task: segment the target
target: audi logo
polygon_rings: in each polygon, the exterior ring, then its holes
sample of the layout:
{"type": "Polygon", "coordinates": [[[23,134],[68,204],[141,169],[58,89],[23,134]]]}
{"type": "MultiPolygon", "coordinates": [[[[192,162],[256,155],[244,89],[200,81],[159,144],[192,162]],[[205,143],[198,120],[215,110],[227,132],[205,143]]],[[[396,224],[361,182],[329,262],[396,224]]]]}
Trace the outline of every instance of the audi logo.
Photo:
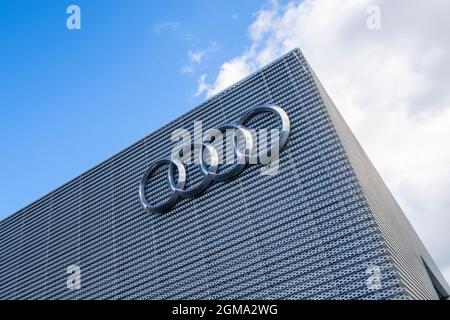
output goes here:
{"type": "Polygon", "coordinates": [[[211,144],[199,143],[191,143],[191,147],[195,147],[200,148],[199,162],[198,166],[203,177],[202,181],[194,188],[187,190],[185,188],[187,177],[186,169],[182,161],[169,156],[160,159],[153,162],[145,172],[140,181],[139,190],[139,195],[140,201],[145,210],[150,213],[164,213],[171,209],[177,202],[178,198],[190,198],[198,196],[208,188],[210,184],[216,181],[224,181],[232,179],[241,173],[249,163],[256,163],[251,161],[257,159],[259,156],[251,153],[255,144],[251,133],[245,124],[251,118],[261,113],[270,113],[274,114],[280,118],[282,126],[279,136],[278,143],[272,144],[270,152],[274,152],[273,148],[278,148],[280,152],[286,144],[288,140],[290,132],[290,121],[288,115],[280,106],[274,105],[262,105],[254,108],[245,113],[236,123],[222,126],[217,129],[221,132],[228,130],[233,130],[233,150],[238,162],[230,169],[222,173],[218,173],[219,157],[217,150],[211,144]],[[171,191],[170,197],[163,204],[153,205],[145,195],[145,188],[148,181],[157,168],[164,165],[168,165],[168,180],[171,191]],[[244,137],[245,143],[244,150],[239,150],[238,145],[237,131],[244,137]],[[203,155],[206,148],[210,156],[210,161],[209,165],[205,162],[203,155]],[[175,181],[175,169],[178,174],[178,181],[175,181]]]}

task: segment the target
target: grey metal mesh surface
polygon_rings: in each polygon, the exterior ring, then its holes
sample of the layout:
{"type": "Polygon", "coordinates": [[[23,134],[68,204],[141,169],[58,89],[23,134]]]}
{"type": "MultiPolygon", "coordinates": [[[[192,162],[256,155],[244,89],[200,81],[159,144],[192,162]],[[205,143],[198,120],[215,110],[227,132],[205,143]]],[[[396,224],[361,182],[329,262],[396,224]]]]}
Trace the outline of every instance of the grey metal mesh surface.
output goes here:
{"type": "MultiPolygon", "coordinates": [[[[416,298],[402,279],[380,227],[328,112],[317,84],[300,51],[294,50],[258,72],[219,94],[107,160],[4,220],[0,224],[0,298],[13,299],[323,299],[403,299],[416,298]],[[249,167],[233,180],[213,184],[197,198],[181,200],[166,214],[149,214],[143,210],[138,197],[138,187],[141,176],[150,163],[171,153],[170,133],[179,127],[191,130],[194,120],[202,120],[205,130],[235,121],[246,111],[264,103],[278,104],[289,114],[292,128],[289,142],[280,155],[280,172],[275,176],[262,176],[259,165],[249,167]],[[69,290],[66,286],[66,267],[74,264],[81,267],[81,290],[69,290]],[[366,270],[371,264],[381,268],[381,289],[368,288],[366,270]]],[[[157,203],[168,198],[167,170],[163,166],[151,180],[151,185],[146,192],[157,203]]],[[[248,127],[273,127],[279,125],[274,117],[255,117],[248,127]]],[[[193,166],[188,166],[188,188],[202,180],[198,170],[193,166]]],[[[425,290],[420,298],[435,298],[435,294],[425,290]]]]}

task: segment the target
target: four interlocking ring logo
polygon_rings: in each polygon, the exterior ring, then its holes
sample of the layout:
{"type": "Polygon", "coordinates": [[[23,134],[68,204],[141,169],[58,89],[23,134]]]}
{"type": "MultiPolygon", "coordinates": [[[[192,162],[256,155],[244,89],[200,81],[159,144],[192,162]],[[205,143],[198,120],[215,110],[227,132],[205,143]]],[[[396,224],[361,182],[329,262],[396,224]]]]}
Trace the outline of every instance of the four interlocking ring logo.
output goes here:
{"type": "Polygon", "coordinates": [[[251,118],[261,113],[267,112],[275,114],[280,118],[282,125],[278,143],[271,146],[270,152],[274,148],[282,149],[286,144],[288,140],[290,132],[290,121],[286,112],[280,107],[276,105],[264,105],[252,109],[247,112],[234,124],[225,125],[217,129],[223,132],[230,129],[233,130],[233,149],[237,159],[237,164],[234,165],[232,169],[222,173],[217,173],[219,162],[219,156],[217,150],[210,144],[200,143],[192,143],[191,146],[200,148],[199,157],[199,168],[203,176],[203,180],[194,188],[187,190],[185,188],[187,177],[185,166],[182,161],[178,159],[174,159],[169,156],[153,162],[145,172],[140,182],[139,191],[140,202],[149,213],[162,213],[167,211],[174,206],[179,198],[191,198],[197,196],[207,189],[210,184],[214,181],[223,181],[232,179],[241,173],[249,163],[257,163],[250,160],[257,160],[258,155],[252,154],[254,143],[252,135],[249,130],[245,127],[245,123],[251,118]],[[148,181],[157,168],[164,165],[169,165],[168,176],[168,180],[172,193],[168,200],[161,204],[157,205],[152,205],[148,200],[145,194],[145,188],[148,181]],[[245,139],[245,145],[244,150],[239,150],[237,134],[238,130],[245,139]],[[210,165],[206,164],[203,155],[206,148],[210,156],[210,165]],[[175,169],[178,174],[178,181],[175,181],[175,169]]]}

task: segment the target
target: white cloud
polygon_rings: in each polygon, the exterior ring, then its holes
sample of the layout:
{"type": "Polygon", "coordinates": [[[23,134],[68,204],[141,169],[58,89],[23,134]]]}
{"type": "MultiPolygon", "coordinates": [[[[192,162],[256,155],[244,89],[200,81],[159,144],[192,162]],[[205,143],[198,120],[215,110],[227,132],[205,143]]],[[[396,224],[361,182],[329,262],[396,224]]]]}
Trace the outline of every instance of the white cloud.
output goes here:
{"type": "Polygon", "coordinates": [[[207,91],[209,86],[207,85],[205,79],[206,81],[206,76],[207,75],[203,74],[199,77],[198,83],[198,87],[196,93],[193,95],[196,96],[196,97],[200,95],[205,91],[207,91]]]}
{"type": "Polygon", "coordinates": [[[194,71],[194,67],[190,65],[186,65],[181,68],[181,73],[186,74],[193,73],[194,71]]]}
{"type": "Polygon", "coordinates": [[[215,41],[211,41],[206,49],[198,50],[188,50],[188,57],[191,62],[194,63],[198,64],[202,62],[203,58],[207,55],[212,53],[218,50],[218,45],[215,41]]]}
{"type": "Polygon", "coordinates": [[[196,63],[200,63],[204,56],[205,56],[206,52],[207,51],[202,50],[194,51],[189,50],[188,53],[188,57],[190,61],[196,63]]]}
{"type": "Polygon", "coordinates": [[[188,50],[187,54],[190,64],[186,65],[181,68],[181,72],[184,73],[193,73],[195,70],[194,65],[198,65],[202,63],[203,59],[208,55],[218,50],[218,45],[215,41],[211,41],[206,49],[196,50],[188,50]]]}
{"type": "Polygon", "coordinates": [[[450,216],[447,211],[450,206],[450,149],[448,140],[450,135],[450,43],[448,39],[450,2],[445,0],[414,1],[402,0],[306,0],[281,6],[273,0],[258,12],[253,23],[249,28],[250,44],[243,54],[224,63],[220,68],[217,78],[210,84],[205,82],[206,76],[202,75],[197,92],[211,96],[237,81],[294,47],[300,47],[332,98],[381,174],[434,258],[450,282],[450,232],[450,216]],[[381,30],[370,30],[365,26],[368,15],[365,9],[374,4],[381,8],[381,30]]]}
{"type": "Polygon", "coordinates": [[[172,21],[164,21],[158,23],[153,26],[153,31],[158,34],[166,30],[172,30],[172,31],[179,27],[180,24],[178,22],[172,21]]]}
{"type": "Polygon", "coordinates": [[[245,57],[239,57],[227,62],[222,65],[218,76],[213,84],[208,84],[205,82],[206,78],[206,74],[200,77],[199,84],[196,95],[198,96],[204,92],[206,92],[207,96],[211,96],[217,93],[223,89],[233,84],[237,80],[241,79],[250,73],[254,69],[250,66],[250,62],[245,57]]]}

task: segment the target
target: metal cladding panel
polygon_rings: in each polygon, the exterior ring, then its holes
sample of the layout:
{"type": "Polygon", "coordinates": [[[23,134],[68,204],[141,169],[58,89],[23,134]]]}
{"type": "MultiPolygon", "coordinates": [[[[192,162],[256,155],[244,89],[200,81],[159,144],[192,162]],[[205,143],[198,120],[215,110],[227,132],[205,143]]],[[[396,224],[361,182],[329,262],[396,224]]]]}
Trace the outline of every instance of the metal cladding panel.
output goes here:
{"type": "MultiPolygon", "coordinates": [[[[9,299],[408,299],[413,297],[406,289],[386,241],[335,127],[318,86],[299,50],[294,50],[254,74],[231,87],[22,210],[0,222],[0,298],[9,299]],[[276,175],[261,175],[261,165],[251,165],[232,181],[214,183],[197,198],[180,200],[169,212],[162,214],[149,214],[142,208],[138,196],[139,182],[146,168],[154,161],[169,155],[172,148],[171,133],[178,128],[192,129],[194,121],[201,120],[205,130],[235,121],[247,110],[265,103],[279,104],[288,114],[291,122],[291,134],[287,146],[280,154],[280,169],[276,175]],[[81,270],[81,290],[69,290],[66,285],[68,265],[78,265],[81,270]],[[368,269],[371,265],[380,268],[381,287],[373,288],[368,285],[368,269]]],[[[164,168],[160,168],[146,191],[157,202],[164,201],[170,193],[164,168]]],[[[277,117],[256,116],[248,125],[261,128],[279,125],[277,117]]],[[[199,171],[188,165],[189,189],[201,179],[199,171]]]]}
{"type": "Polygon", "coordinates": [[[360,184],[364,195],[371,209],[379,227],[393,261],[408,295],[415,299],[441,299],[449,296],[450,289],[446,281],[400,207],[346,123],[314,73],[304,58],[299,55],[299,59],[310,71],[314,79],[343,146],[360,184]]]}

